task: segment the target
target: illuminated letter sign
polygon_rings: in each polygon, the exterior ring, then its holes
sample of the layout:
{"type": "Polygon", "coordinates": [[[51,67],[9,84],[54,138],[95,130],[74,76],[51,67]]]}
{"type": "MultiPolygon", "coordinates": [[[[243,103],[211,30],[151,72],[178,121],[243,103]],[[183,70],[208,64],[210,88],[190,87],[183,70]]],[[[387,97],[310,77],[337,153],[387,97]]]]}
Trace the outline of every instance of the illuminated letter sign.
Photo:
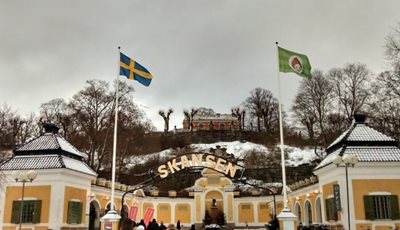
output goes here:
{"type": "Polygon", "coordinates": [[[164,164],[158,166],[157,170],[159,174],[160,178],[165,178],[171,174],[173,174],[185,168],[200,166],[213,169],[214,170],[222,173],[230,177],[234,177],[238,168],[238,166],[230,162],[223,158],[216,156],[208,154],[202,155],[204,154],[186,154],[168,161],[164,164]]]}

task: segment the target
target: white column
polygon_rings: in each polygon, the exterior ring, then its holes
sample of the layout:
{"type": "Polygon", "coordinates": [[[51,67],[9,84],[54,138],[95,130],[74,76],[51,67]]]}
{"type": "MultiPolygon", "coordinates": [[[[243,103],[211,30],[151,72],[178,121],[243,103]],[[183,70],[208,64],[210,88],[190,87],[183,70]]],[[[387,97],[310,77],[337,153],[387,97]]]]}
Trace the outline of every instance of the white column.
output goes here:
{"type": "Polygon", "coordinates": [[[253,203],[253,210],[254,208],[253,213],[254,223],[255,225],[258,224],[258,208],[257,204],[258,202],[256,201],[251,202],[253,203]]]}
{"type": "Polygon", "coordinates": [[[65,184],[60,182],[55,182],[54,180],[51,184],[51,188],[49,214],[49,229],[61,229],[63,220],[64,201],[65,189],[65,184]]]}
{"type": "Polygon", "coordinates": [[[175,225],[176,221],[175,220],[175,213],[176,203],[171,203],[171,223],[175,225]]]}

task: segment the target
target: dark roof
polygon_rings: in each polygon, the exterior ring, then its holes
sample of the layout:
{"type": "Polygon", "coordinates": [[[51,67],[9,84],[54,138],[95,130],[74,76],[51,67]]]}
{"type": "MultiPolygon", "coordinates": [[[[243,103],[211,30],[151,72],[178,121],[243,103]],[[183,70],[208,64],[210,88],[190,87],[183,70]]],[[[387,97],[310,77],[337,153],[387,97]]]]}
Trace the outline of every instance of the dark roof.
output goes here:
{"type": "Polygon", "coordinates": [[[96,176],[96,173],[87,165],[83,161],[83,154],[58,134],[58,127],[53,124],[44,124],[45,133],[27,142],[15,149],[13,157],[6,161],[0,164],[0,170],[14,170],[53,169],[64,168],[87,174],[96,176]]]}
{"type": "Polygon", "coordinates": [[[360,162],[400,162],[400,150],[397,141],[393,138],[386,135],[368,126],[365,122],[365,116],[356,115],[351,126],[334,141],[330,144],[326,150],[326,156],[320,164],[314,170],[318,169],[330,164],[337,155],[343,156],[347,154],[355,154],[360,162]]]}
{"type": "Polygon", "coordinates": [[[80,160],[82,160],[83,156],[81,152],[79,151],[62,137],[57,133],[45,133],[40,136],[30,141],[25,143],[14,150],[15,155],[24,155],[47,154],[59,154],[63,155],[80,160]]]}
{"type": "Polygon", "coordinates": [[[84,173],[90,175],[96,176],[96,173],[87,165],[82,161],[70,158],[60,155],[23,155],[19,156],[15,156],[0,165],[0,170],[27,170],[50,169],[56,169],[63,168],[70,169],[75,171],[84,173]]]}

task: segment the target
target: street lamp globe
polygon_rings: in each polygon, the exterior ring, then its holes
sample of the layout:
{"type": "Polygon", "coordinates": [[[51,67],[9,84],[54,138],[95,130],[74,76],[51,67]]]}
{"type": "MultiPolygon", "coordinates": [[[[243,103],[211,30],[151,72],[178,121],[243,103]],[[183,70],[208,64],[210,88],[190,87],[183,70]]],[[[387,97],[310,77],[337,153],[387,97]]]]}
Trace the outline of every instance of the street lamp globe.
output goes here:
{"type": "Polygon", "coordinates": [[[31,182],[36,179],[37,175],[36,171],[32,170],[31,170],[27,172],[22,172],[16,171],[12,172],[12,178],[17,182],[26,182],[30,181],[31,182]]]}
{"type": "Polygon", "coordinates": [[[346,165],[354,166],[358,161],[357,156],[353,154],[347,154],[349,155],[345,155],[343,158],[343,163],[348,164],[346,165]]]}
{"type": "Polygon", "coordinates": [[[26,173],[27,177],[28,180],[32,181],[36,179],[37,175],[36,171],[32,170],[31,170],[26,173]]]}
{"type": "Polygon", "coordinates": [[[338,166],[343,162],[343,158],[339,155],[338,155],[334,158],[333,163],[338,166]]]}

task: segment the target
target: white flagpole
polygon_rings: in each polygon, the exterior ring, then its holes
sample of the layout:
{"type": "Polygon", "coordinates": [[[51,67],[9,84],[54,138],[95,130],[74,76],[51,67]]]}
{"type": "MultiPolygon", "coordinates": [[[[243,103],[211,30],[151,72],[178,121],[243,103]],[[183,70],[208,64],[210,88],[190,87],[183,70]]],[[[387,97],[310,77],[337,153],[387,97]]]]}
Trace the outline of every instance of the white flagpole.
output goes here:
{"type": "Polygon", "coordinates": [[[116,212],[114,207],[115,201],[114,201],[115,179],[115,171],[116,157],[117,135],[117,129],[118,113],[119,81],[118,81],[120,61],[120,47],[118,47],[118,68],[116,88],[115,110],[115,122],[114,127],[113,146],[112,167],[112,175],[111,194],[110,209],[107,213],[107,214],[100,218],[100,220],[103,224],[101,229],[105,229],[107,224],[112,224],[112,229],[116,229],[117,228],[113,226],[115,222],[118,227],[118,223],[121,218],[121,216],[116,212]]]}
{"type": "Polygon", "coordinates": [[[279,53],[278,42],[276,42],[277,49],[278,65],[277,73],[278,79],[278,95],[279,111],[279,115],[280,135],[280,140],[281,158],[282,176],[283,184],[284,206],[284,210],[288,210],[287,190],[286,189],[286,175],[285,162],[284,149],[283,130],[282,119],[281,90],[280,76],[279,65],[279,53]]]}
{"type": "Polygon", "coordinates": [[[119,78],[118,80],[119,74],[119,69],[120,63],[119,65],[120,59],[120,47],[118,47],[118,67],[116,89],[115,109],[115,118],[114,127],[113,146],[112,165],[112,178],[111,197],[111,210],[115,211],[114,206],[114,200],[115,180],[115,174],[116,168],[115,170],[116,161],[116,157],[117,137],[118,112],[119,90],[119,78]]]}

